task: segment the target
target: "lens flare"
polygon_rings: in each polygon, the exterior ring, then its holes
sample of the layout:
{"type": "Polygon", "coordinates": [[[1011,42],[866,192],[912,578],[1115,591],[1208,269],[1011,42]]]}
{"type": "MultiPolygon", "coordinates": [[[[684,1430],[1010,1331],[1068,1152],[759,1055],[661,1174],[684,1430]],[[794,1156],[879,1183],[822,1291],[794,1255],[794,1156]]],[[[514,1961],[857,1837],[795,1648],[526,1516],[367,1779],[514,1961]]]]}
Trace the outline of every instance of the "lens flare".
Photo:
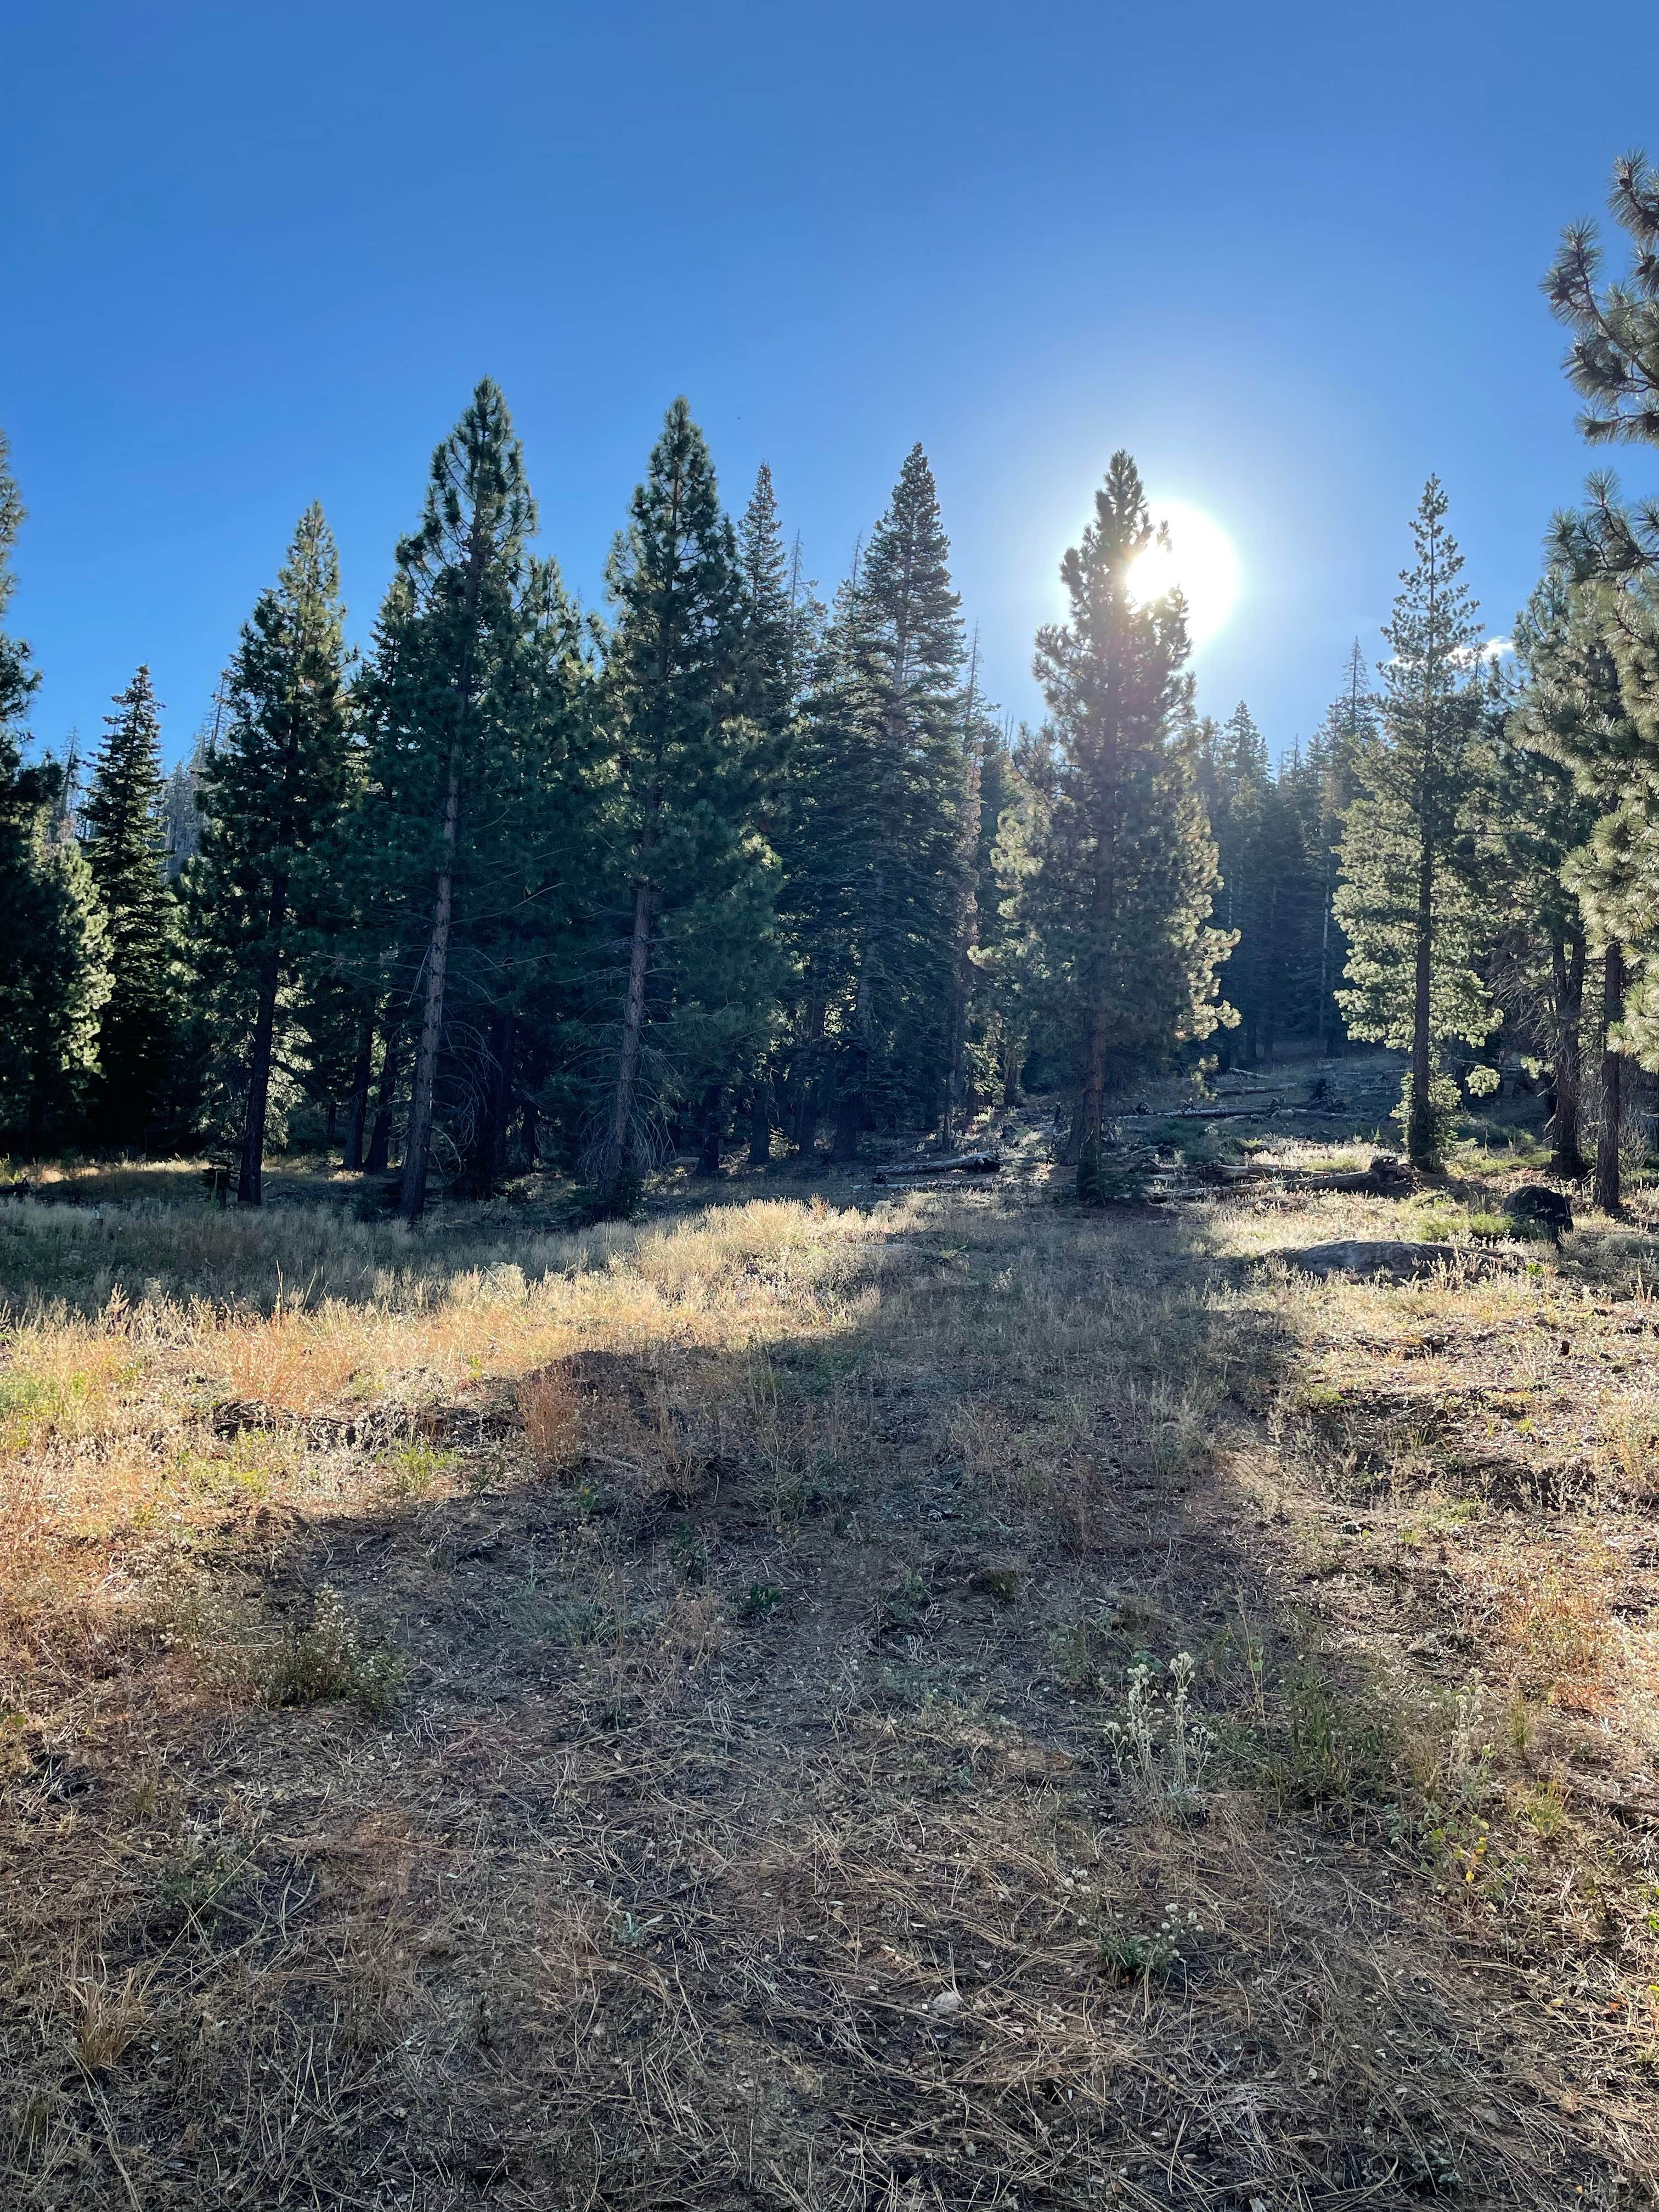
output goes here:
{"type": "Polygon", "coordinates": [[[1129,590],[1142,605],[1178,586],[1187,602],[1188,634],[1194,646],[1201,645],[1224,626],[1237,598],[1237,562],[1231,543],[1218,524],[1200,510],[1177,501],[1153,507],[1153,518],[1167,523],[1169,544],[1151,546],[1139,556],[1129,571],[1129,590]]]}

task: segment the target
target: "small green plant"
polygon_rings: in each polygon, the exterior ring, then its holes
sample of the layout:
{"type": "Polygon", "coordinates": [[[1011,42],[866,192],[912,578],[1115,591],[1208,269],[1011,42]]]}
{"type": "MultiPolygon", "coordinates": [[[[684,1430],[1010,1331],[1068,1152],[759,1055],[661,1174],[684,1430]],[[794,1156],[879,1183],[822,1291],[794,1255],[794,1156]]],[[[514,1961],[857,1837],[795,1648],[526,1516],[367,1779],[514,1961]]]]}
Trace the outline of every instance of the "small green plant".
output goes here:
{"type": "Polygon", "coordinates": [[[781,1602],[783,1594],[780,1587],[756,1580],[751,1582],[741,1604],[741,1610],[749,1618],[761,1620],[769,1618],[781,1602]]]}
{"type": "Polygon", "coordinates": [[[210,1926],[230,1905],[251,1864],[248,1857],[228,1848],[220,1837],[198,1833],[190,1835],[161,1868],[155,1887],[155,1899],[164,1917],[173,1922],[183,1919],[210,1926]]]}
{"type": "Polygon", "coordinates": [[[1174,1905],[1167,1906],[1157,1929],[1146,1932],[1110,1927],[1101,1931],[1097,1954],[1102,1971],[1117,1983],[1165,1981],[1187,1963],[1182,1945],[1192,1946],[1206,1933],[1196,1911],[1189,1911],[1183,1916],[1174,1905]]]}
{"type": "Polygon", "coordinates": [[[442,1479],[451,1474],[458,1463],[458,1455],[452,1451],[438,1450],[424,1443],[414,1443],[400,1447],[391,1455],[386,1463],[388,1486],[395,1496],[417,1499],[430,1495],[442,1479]]]}
{"type": "Polygon", "coordinates": [[[354,1703],[371,1716],[384,1716],[395,1702],[407,1672],[407,1662],[387,1642],[365,1636],[335,1591],[325,1585],[319,1593],[310,1627],[289,1632],[257,1668],[258,1684],[266,1702],[277,1708],[334,1701],[354,1703]]]}
{"type": "Polygon", "coordinates": [[[1318,1812],[1334,1809],[1352,1812],[1361,1802],[1387,1796],[1395,1784],[1400,1747],[1398,1726],[1393,1716],[1375,1701],[1352,1701],[1340,1695],[1310,1660],[1294,1668],[1285,1686],[1282,1709],[1267,1761],[1267,1780],[1283,1803],[1318,1812]]]}
{"type": "Polygon", "coordinates": [[[690,1528],[682,1528],[674,1534],[668,1546],[669,1559],[683,1581],[689,1583],[702,1583],[707,1577],[710,1558],[708,1546],[690,1528]]]}

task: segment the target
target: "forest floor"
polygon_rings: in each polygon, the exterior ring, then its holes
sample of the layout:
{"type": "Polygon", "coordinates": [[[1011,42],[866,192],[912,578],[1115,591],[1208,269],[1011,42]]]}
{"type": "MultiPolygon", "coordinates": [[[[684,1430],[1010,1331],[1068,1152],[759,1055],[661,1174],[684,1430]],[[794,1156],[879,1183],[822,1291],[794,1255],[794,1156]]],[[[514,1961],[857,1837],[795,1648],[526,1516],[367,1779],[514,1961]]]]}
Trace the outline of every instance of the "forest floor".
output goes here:
{"type": "MultiPolygon", "coordinates": [[[[1538,1174],[1525,1133],[1463,1148],[1445,1182],[1395,1200],[1243,1188],[1086,1215],[1065,1202],[1032,1113],[994,1185],[885,1193],[863,1177],[735,1176],[635,1225],[560,1234],[529,1204],[444,1208],[420,1234],[349,1217],[329,1178],[287,1177],[263,1216],[214,1210],[190,1168],[74,1172],[42,1198],[0,1206],[0,2204],[8,2207],[775,2208],[780,2212],[1128,2207],[1628,2206],[1659,2191],[1659,1192],[1550,1246],[1475,1239],[1504,1188],[1538,1174]],[[1273,1255],[1343,1234],[1443,1238],[1446,1269],[1414,1285],[1310,1281],[1273,1255]]],[[[1261,1124],[1256,1158],[1307,1163],[1368,1156],[1261,1124]]]]}

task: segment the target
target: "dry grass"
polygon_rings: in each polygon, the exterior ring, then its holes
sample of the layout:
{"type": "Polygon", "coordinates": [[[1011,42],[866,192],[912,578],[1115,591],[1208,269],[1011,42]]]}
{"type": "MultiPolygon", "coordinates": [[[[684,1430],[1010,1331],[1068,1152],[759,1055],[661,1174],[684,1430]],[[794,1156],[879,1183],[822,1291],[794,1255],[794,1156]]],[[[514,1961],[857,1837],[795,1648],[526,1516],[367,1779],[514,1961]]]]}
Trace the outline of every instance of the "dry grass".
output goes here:
{"type": "MultiPolygon", "coordinates": [[[[414,1237],[309,1201],[254,1219],[213,1211],[178,1171],[131,1171],[118,1192],[82,1178],[65,1203],[0,1208],[0,1250],[15,1299],[0,1360],[0,2192],[7,2206],[770,2207],[831,2212],[975,2207],[1632,2203],[1659,2181],[1654,1650],[1653,1244],[1628,1224],[1407,1288],[1310,1285],[1263,1255],[1339,1234],[1397,1234],[1425,1202],[1233,1194],[1185,1209],[1078,1217],[1042,1189],[753,1199],[574,1237],[482,1208],[414,1237]]],[[[1492,1158],[1431,1201],[1455,1229],[1512,1170],[1492,1158]]]]}

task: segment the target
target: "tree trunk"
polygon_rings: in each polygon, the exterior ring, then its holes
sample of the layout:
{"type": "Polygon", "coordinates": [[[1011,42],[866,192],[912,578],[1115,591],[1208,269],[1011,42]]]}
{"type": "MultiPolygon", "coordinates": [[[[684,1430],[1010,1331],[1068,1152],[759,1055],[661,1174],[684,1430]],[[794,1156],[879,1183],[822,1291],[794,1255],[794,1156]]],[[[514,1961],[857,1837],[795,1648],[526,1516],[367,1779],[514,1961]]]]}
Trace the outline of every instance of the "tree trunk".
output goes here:
{"type": "Polygon", "coordinates": [[[764,1167],[770,1162],[772,1126],[770,1080],[757,1074],[751,1088],[748,1158],[750,1167],[764,1167]]]}
{"type": "Polygon", "coordinates": [[[386,1034],[377,1097],[375,1119],[362,1171],[368,1174],[386,1174],[389,1167],[392,1127],[396,1090],[398,1034],[395,1024],[389,1024],[386,1034]]]}
{"type": "Polygon", "coordinates": [[[1097,1007],[1091,1007],[1085,1056],[1084,1083],[1077,1115],[1077,1194],[1086,1202],[1098,1202],[1104,1195],[1102,1153],[1103,1109],[1106,1090],[1106,1024],[1097,1007]]]}
{"type": "Polygon", "coordinates": [[[259,963],[254,1031],[251,1051],[247,1104],[239,1172],[238,1203],[258,1207],[263,1203],[263,1161],[274,1036],[274,1021],[280,974],[280,935],[287,881],[280,878],[272,896],[266,946],[259,963]]]}
{"type": "Polygon", "coordinates": [[[1413,1040],[1407,1137],[1408,1156],[1414,1168],[1433,1170],[1440,1165],[1431,1093],[1432,1070],[1431,1024],[1431,994],[1433,869],[1431,858],[1425,856],[1420,870],[1417,916],[1413,1040]]]}
{"type": "Polygon", "coordinates": [[[648,878],[643,874],[636,880],[629,965],[616,1090],[607,1147],[605,1184],[607,1196],[615,1202],[623,1197],[636,1161],[635,1131],[635,1096],[643,1030],[653,918],[653,891],[648,878]]]}
{"type": "Polygon", "coordinates": [[[1570,949],[1558,941],[1552,947],[1557,1018],[1557,1038],[1553,1072],[1554,1103],[1552,1116],[1553,1152],[1550,1169],[1556,1176],[1579,1178],[1587,1171],[1580,1141],[1582,1083],[1582,1048],[1581,1030],[1586,945],[1582,933],[1573,939],[1570,949]]]}
{"type": "Polygon", "coordinates": [[[496,1021],[490,1093],[491,1117],[489,1168],[492,1182],[498,1180],[507,1171],[508,1128],[514,1085],[514,1072],[516,1042],[516,1018],[511,1012],[501,1013],[496,1021]]]}
{"type": "Polygon", "coordinates": [[[857,1039],[854,1056],[857,1080],[837,1097],[831,1159],[848,1164],[858,1158],[859,1137],[866,1120],[871,1072],[874,1060],[873,1004],[879,972],[878,938],[884,901],[885,864],[877,861],[853,1013],[853,1023],[857,1039]]]}
{"type": "Polygon", "coordinates": [[[1623,1054],[1611,1048],[1607,1034],[1622,1017],[1625,977],[1622,946],[1616,943],[1607,945],[1604,959],[1603,982],[1604,1033],[1601,1061],[1601,1115],[1593,1184],[1593,1200],[1597,1207],[1609,1215],[1618,1216],[1623,1212],[1620,1150],[1623,1096],[1623,1054]]]}
{"type": "Polygon", "coordinates": [[[372,1075],[374,1025],[372,1015],[364,1021],[358,1052],[354,1066],[350,1109],[342,1165],[344,1172],[362,1171],[367,1128],[368,1097],[372,1075]]]}
{"type": "Polygon", "coordinates": [[[978,943],[977,888],[975,870],[981,822],[981,767],[976,753],[970,762],[957,863],[962,882],[956,937],[956,957],[947,1026],[945,1099],[940,1133],[941,1147],[947,1152],[952,1150],[960,1122],[966,1110],[966,1047],[974,970],[972,954],[978,943]]]}
{"type": "Polygon", "coordinates": [[[699,1155],[696,1171],[700,1177],[718,1177],[720,1169],[720,1145],[723,1115],[723,1088],[715,1083],[706,1089],[700,1112],[699,1155]]]}
{"type": "Polygon", "coordinates": [[[441,1043],[449,943],[453,915],[453,870],[458,842],[460,790],[460,748],[459,728],[450,750],[440,858],[427,962],[427,987],[416,1060],[398,1213],[410,1224],[420,1218],[425,1207],[438,1060],[441,1043]]]}
{"type": "Polygon", "coordinates": [[[836,1163],[850,1164],[857,1160],[859,1150],[859,1140],[863,1124],[863,1095],[861,1090],[843,1094],[836,1100],[831,1157],[836,1163]]]}

